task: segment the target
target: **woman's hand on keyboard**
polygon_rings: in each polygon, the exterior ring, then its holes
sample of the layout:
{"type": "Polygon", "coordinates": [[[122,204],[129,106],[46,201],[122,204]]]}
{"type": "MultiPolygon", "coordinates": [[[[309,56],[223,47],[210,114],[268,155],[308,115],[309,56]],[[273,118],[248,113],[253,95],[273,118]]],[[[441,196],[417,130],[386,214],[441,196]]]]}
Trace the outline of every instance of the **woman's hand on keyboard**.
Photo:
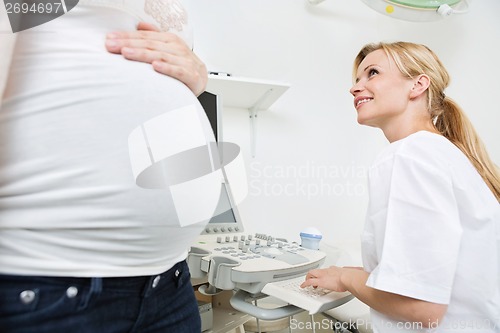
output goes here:
{"type": "Polygon", "coordinates": [[[363,268],[357,267],[344,267],[332,266],[327,268],[311,270],[311,271],[307,273],[305,281],[301,285],[302,289],[308,286],[318,287],[338,292],[344,292],[348,290],[342,280],[343,275],[354,269],[357,270],[363,268]]]}
{"type": "Polygon", "coordinates": [[[205,89],[208,79],[208,73],[205,65],[179,36],[169,32],[162,32],[157,27],[152,24],[141,22],[138,26],[136,31],[128,31],[112,32],[106,36],[106,47],[109,52],[123,55],[128,60],[138,61],[152,64],[153,68],[158,72],[177,79],[182,82],[197,96],[201,94],[205,89]]]}

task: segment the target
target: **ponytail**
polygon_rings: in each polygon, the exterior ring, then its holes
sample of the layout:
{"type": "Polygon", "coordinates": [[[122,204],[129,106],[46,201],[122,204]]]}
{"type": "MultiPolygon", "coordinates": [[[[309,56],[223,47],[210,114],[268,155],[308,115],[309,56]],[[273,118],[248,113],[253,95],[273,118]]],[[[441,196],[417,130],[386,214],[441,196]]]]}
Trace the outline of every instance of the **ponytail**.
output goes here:
{"type": "Polygon", "coordinates": [[[500,173],[498,168],[491,160],[483,144],[472,125],[470,121],[458,105],[458,104],[451,99],[443,95],[441,106],[442,108],[440,114],[436,117],[435,126],[440,133],[453,143],[466,155],[497,199],[500,203],[500,173]]]}

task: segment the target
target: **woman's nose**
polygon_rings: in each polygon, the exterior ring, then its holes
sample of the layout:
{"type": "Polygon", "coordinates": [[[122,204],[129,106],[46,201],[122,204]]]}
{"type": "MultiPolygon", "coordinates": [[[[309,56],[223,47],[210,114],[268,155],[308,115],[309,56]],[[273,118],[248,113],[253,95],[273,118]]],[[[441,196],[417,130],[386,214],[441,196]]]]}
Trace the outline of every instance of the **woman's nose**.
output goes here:
{"type": "Polygon", "coordinates": [[[356,94],[357,93],[361,91],[361,87],[360,89],[359,81],[358,83],[354,84],[349,91],[351,94],[351,95],[355,96],[356,94]]]}

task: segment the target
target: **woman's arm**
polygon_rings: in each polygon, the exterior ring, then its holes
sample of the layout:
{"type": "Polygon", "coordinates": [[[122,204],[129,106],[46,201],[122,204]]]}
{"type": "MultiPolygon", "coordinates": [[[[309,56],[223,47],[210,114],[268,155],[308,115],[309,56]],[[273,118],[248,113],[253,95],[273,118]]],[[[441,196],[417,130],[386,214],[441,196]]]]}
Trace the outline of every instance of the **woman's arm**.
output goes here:
{"type": "Polygon", "coordinates": [[[205,65],[180,37],[172,33],[166,32],[162,32],[155,26],[148,23],[142,22],[137,26],[137,31],[127,32],[113,32],[107,35],[106,44],[107,50],[112,53],[121,54],[127,59],[135,61],[139,61],[152,64],[153,68],[160,73],[173,77],[186,84],[196,96],[200,95],[205,89],[208,79],[207,69],[205,65]]]}
{"type": "Polygon", "coordinates": [[[320,287],[339,292],[348,291],[361,301],[370,307],[379,312],[399,320],[422,323],[423,327],[428,327],[432,324],[439,323],[447,310],[447,305],[432,303],[396,294],[383,291],[369,287],[366,284],[369,274],[361,268],[343,267],[333,266],[325,269],[318,269],[310,271],[307,275],[302,287],[311,286],[316,287],[320,287]]]}

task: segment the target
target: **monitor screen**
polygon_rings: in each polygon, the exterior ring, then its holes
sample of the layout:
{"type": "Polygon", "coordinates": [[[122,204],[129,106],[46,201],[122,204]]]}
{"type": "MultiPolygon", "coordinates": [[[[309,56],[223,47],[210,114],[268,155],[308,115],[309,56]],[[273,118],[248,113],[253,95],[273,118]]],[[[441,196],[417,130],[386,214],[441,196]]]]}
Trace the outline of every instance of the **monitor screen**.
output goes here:
{"type": "MultiPolygon", "coordinates": [[[[243,228],[237,209],[232,196],[230,186],[226,179],[224,170],[222,165],[222,174],[225,176],[221,180],[221,189],[219,201],[215,213],[202,233],[203,234],[212,234],[232,232],[242,232],[243,228]]],[[[222,108],[220,104],[220,99],[217,95],[207,92],[203,92],[198,98],[208,117],[217,142],[222,142],[222,108]]]]}
{"type": "Polygon", "coordinates": [[[219,99],[217,95],[208,92],[204,92],[197,97],[200,103],[204,109],[207,116],[209,120],[217,142],[223,138],[218,137],[222,134],[219,130],[220,117],[219,112],[220,108],[219,107],[219,99]]]}

